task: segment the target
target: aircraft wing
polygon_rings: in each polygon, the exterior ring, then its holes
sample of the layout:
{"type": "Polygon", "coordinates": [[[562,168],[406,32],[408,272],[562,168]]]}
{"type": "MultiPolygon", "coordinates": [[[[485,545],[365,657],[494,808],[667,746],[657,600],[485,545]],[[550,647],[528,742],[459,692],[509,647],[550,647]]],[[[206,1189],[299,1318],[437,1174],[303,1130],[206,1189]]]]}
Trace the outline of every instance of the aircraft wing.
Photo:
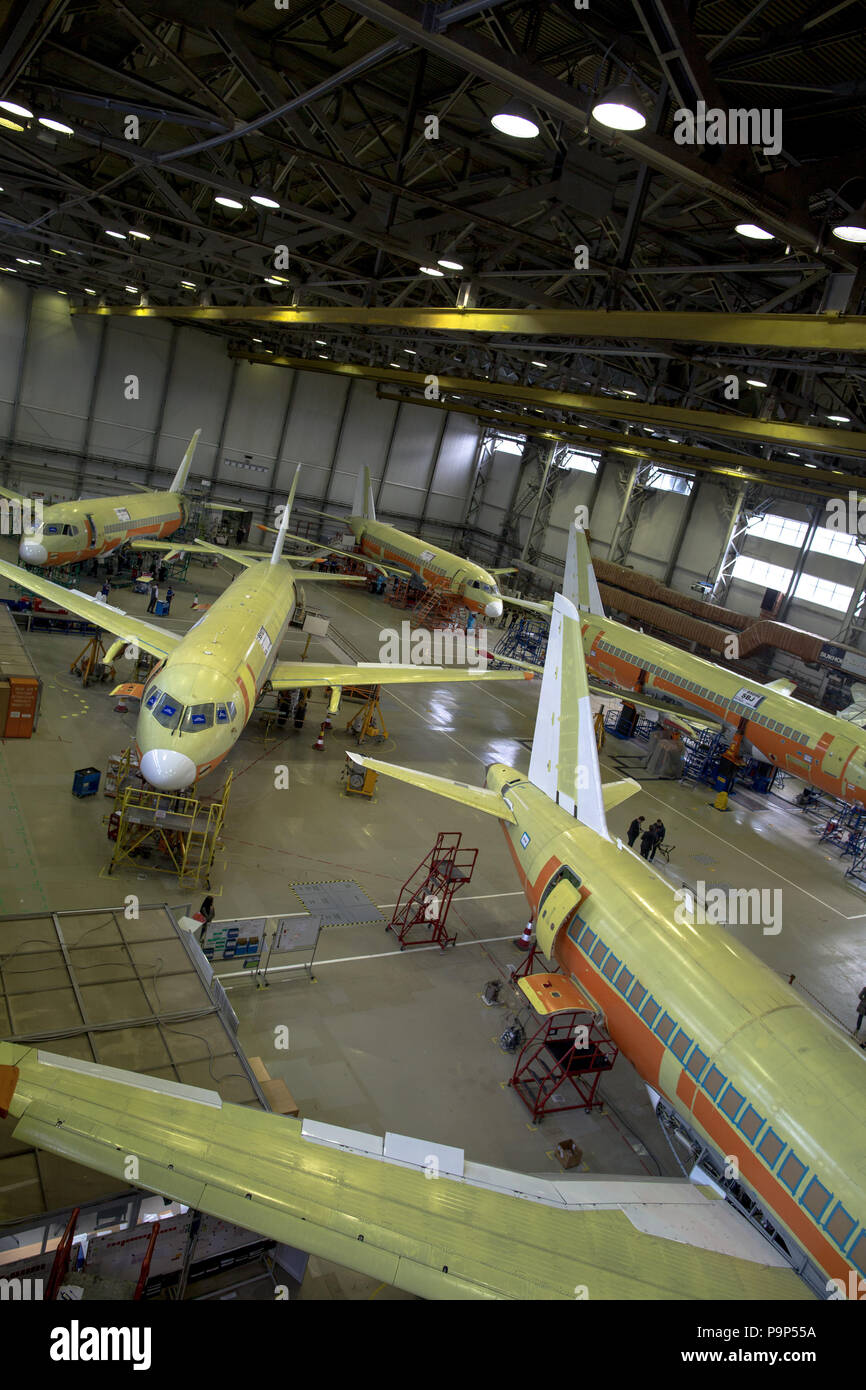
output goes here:
{"type": "Polygon", "coordinates": [[[427,1299],[694,1299],[812,1299],[810,1292],[769,1244],[729,1206],[688,1181],[554,1176],[540,1180],[464,1160],[462,1151],[396,1135],[376,1136],[223,1102],[217,1092],[69,1058],[20,1044],[0,1042],[0,1117],[15,1116],[14,1138],[104,1173],[123,1187],[129,1185],[130,1155],[137,1161],[135,1185],[427,1299]],[[439,1153],[439,1163],[431,1180],[429,1155],[439,1153]]]}
{"type": "Polygon", "coordinates": [[[546,617],[550,618],[552,610],[552,604],[548,601],[533,601],[522,599],[503,593],[501,596],[504,602],[514,607],[546,617]]]}
{"type": "MultiPolygon", "coordinates": [[[[291,532],[286,532],[287,538],[307,545],[330,554],[336,554],[360,561],[382,574],[386,574],[391,567],[386,567],[356,552],[348,552],[327,542],[315,541],[291,532]]],[[[271,527],[258,523],[259,529],[277,535],[276,528],[271,527]]],[[[296,555],[295,559],[301,559],[296,555]]]]}
{"type": "Polygon", "coordinates": [[[218,545],[199,539],[193,541],[177,543],[138,541],[131,542],[133,549],[144,551],[158,550],[192,554],[211,553],[227,558],[248,567],[270,558],[268,551],[247,551],[218,545]]]}
{"type": "MultiPolygon", "coordinates": [[[[487,671],[481,669],[388,663],[364,663],[350,664],[276,661],[269,679],[272,687],[277,690],[311,687],[357,685],[368,686],[396,683],[441,683],[457,681],[483,681],[533,679],[530,673],[487,671]]],[[[317,576],[321,578],[344,578],[344,576],[317,576]]]]}
{"type": "Polygon", "coordinates": [[[4,561],[0,561],[0,574],[25,591],[37,594],[54,602],[58,607],[71,611],[93,623],[98,628],[112,632],[115,636],[138,646],[160,658],[166,658],[182,640],[181,636],[126,613],[122,609],[103,603],[76,590],[70,590],[4,561]]]}
{"type": "Polygon", "coordinates": [[[647,694],[639,696],[632,692],[603,686],[590,681],[590,692],[600,698],[614,699],[660,713],[689,737],[696,739],[706,730],[721,731],[724,727],[723,721],[708,716],[694,715],[683,709],[647,694]]]}

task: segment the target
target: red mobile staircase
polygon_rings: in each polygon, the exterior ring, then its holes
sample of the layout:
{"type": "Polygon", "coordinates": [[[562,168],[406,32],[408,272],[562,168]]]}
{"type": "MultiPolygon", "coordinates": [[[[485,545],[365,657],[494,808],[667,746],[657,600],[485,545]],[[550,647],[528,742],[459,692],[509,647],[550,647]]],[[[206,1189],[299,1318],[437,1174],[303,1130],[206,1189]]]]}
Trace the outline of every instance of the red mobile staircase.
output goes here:
{"type": "Polygon", "coordinates": [[[478,854],[477,849],[461,849],[461,832],[440,832],[434,847],[402,887],[391,921],[385,929],[397,934],[401,951],[408,946],[437,944],[443,950],[456,941],[456,934],[448,936],[446,922],[452,899],[456,891],[470,881],[478,854]]]}

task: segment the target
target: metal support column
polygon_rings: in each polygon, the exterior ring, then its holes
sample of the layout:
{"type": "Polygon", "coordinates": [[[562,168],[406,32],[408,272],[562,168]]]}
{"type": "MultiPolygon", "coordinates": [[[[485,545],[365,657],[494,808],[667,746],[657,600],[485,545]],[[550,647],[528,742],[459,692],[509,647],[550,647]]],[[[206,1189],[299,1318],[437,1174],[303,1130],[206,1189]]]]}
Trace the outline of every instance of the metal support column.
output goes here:
{"type": "Polygon", "coordinates": [[[419,524],[419,535],[426,518],[428,506],[444,440],[445,434],[450,417],[448,412],[443,412],[443,420],[437,436],[431,465],[426,486],[424,499],[419,524]]]}
{"type": "Polygon", "coordinates": [[[178,324],[172,324],[165,371],[161,395],[150,454],[144,480],[145,486],[150,486],[155,469],[167,401],[171,382],[179,332],[178,324]]]}
{"type": "Polygon", "coordinates": [[[217,480],[221,462],[228,422],[232,406],[238,371],[238,360],[234,359],[229,385],[217,443],[211,475],[211,484],[217,480]]]}
{"type": "Polygon", "coordinates": [[[376,493],[375,502],[376,509],[378,510],[393,446],[398,426],[402,406],[402,402],[398,402],[383,462],[382,471],[376,493]]]}
{"type": "Polygon", "coordinates": [[[81,458],[76,476],[76,491],[80,493],[83,482],[91,441],[94,413],[106,350],[109,319],[103,319],[99,341],[89,402],[84,435],[81,448],[81,458]]]}
{"type": "MultiPolygon", "coordinates": [[[[22,337],[15,391],[12,407],[9,430],[10,444],[15,446],[17,426],[26,361],[29,346],[34,296],[33,288],[28,286],[25,313],[25,321],[22,337]]],[[[7,458],[3,468],[3,479],[5,485],[8,481],[11,464],[7,458]]]]}
{"type": "Polygon", "coordinates": [[[282,456],[288,432],[295,393],[300,373],[297,370],[293,372],[287,395],[286,405],[282,422],[276,456],[269,480],[264,519],[266,523],[271,522],[275,516],[276,500],[277,495],[276,482],[282,460],[282,456]]]}
{"type": "Polygon", "coordinates": [[[356,380],[352,377],[349,381],[342,408],[323,498],[324,506],[328,505],[331,486],[335,474],[337,461],[341,444],[343,437],[351,399],[356,380]]]}
{"type": "Polygon", "coordinates": [[[781,622],[786,621],[787,615],[794,598],[797,585],[803,574],[806,562],[820,521],[824,515],[825,509],[823,504],[818,504],[813,508],[804,538],[794,565],[784,598],[777,614],[777,620],[781,622]]]}
{"type": "Polygon", "coordinates": [[[642,505],[652,490],[647,486],[647,481],[655,466],[644,461],[632,466],[625,478],[623,499],[610,543],[607,559],[610,563],[624,564],[629,556],[642,505]]]}

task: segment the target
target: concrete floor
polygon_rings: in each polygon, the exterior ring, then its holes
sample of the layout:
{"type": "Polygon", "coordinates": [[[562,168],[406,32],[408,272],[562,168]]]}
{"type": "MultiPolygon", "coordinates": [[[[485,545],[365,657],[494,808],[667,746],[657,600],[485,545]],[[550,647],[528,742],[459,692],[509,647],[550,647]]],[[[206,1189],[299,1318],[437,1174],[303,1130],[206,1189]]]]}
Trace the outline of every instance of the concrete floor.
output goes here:
{"type": "MultiPolygon", "coordinates": [[[[284,1078],[305,1116],[381,1134],[386,1129],[463,1147],[469,1159],[547,1175],[559,1170],[552,1150],[561,1137],[576,1137],[592,1172],[680,1174],[657,1126],[640,1081],[623,1059],[604,1083],[605,1111],[552,1116],[536,1129],[518,1097],[504,1086],[513,1064],[496,1041],[517,998],[504,989],[505,1007],[486,1008],[479,997],[486,980],[505,977],[527,914],[500,828],[493,820],[382,778],[372,803],[343,795],[340,778],[354,704],[339,714],[322,754],[311,749],[325,702],[316,694],[304,729],[266,744],[255,730],[242,738],[228,761],[235,778],[214,883],[218,918],[298,911],[290,884],[350,877],[389,915],[402,884],[432,846],[438,830],[458,830],[479,853],[475,877],[451,910],[459,941],[453,950],[399,951],[381,926],[329,928],[322,933],[313,984],[300,971],[272,971],[268,988],[257,990],[249,974],[227,962],[219,971],[240,1021],[239,1041],[246,1054],[262,1056],[272,1076],[284,1078]],[[290,788],[275,789],[275,767],[290,768],[290,788]],[[289,1050],[275,1048],[275,1028],[289,1027],[289,1050]]],[[[813,824],[781,797],[738,793],[726,814],[715,811],[708,787],[647,781],[641,793],[610,813],[611,831],[622,835],[635,813],[665,819],[672,863],[655,865],[671,882],[781,890],[782,929],[773,937],[751,928],[734,929],[755,952],[849,1029],[866,972],[866,897],[851,886],[837,852],[818,845],[813,824]]],[[[118,904],[130,892],[147,902],[187,902],[169,876],[121,872],[105,877],[110,851],[103,821],[111,803],[101,796],[78,802],[71,793],[73,771],[88,764],[101,767],[132,738],[135,715],[117,715],[106,685],[84,690],[67,669],[84,644],[80,637],[35,634],[28,643],[45,685],[39,730],[33,740],[0,743],[0,913],[118,904]]],[[[520,681],[493,686],[391,687],[381,704],[390,735],[375,755],[480,784],[487,764],[498,760],[526,768],[539,685],[520,681]]],[[[370,660],[378,659],[381,629],[398,626],[406,613],[349,586],[308,586],[307,599],[370,660]]],[[[303,1297],[400,1297],[314,1259],[303,1297]]],[[[227,572],[192,567],[165,623],[180,632],[196,618],[189,605],[193,588],[205,599],[227,583],[227,572]]],[[[639,750],[609,737],[602,758],[604,777],[620,776],[610,757],[639,750]]],[[[117,603],[143,613],[147,599],[124,592],[117,603]]],[[[281,655],[299,656],[302,637],[293,632],[281,655]]],[[[201,791],[215,796],[222,786],[222,770],[201,791]]],[[[337,650],[326,641],[310,655],[334,657],[337,650]]]]}

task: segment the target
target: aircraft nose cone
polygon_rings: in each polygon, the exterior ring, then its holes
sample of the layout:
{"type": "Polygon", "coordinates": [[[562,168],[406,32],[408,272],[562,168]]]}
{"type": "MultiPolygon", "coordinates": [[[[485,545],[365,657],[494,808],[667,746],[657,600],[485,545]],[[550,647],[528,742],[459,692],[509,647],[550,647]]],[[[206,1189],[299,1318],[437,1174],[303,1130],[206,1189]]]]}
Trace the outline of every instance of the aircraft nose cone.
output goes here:
{"type": "Polygon", "coordinates": [[[148,783],[160,790],[178,790],[188,787],[194,782],[196,774],[196,764],[184,754],[174,751],[154,749],[143,754],[140,765],[141,771],[148,783]]]}
{"type": "Polygon", "coordinates": [[[499,618],[503,612],[503,601],[499,597],[487,603],[485,610],[485,615],[489,618],[499,618]]]}
{"type": "Polygon", "coordinates": [[[46,563],[48,556],[46,548],[40,543],[32,539],[22,539],[19,545],[19,558],[26,563],[38,565],[42,565],[46,563]]]}

